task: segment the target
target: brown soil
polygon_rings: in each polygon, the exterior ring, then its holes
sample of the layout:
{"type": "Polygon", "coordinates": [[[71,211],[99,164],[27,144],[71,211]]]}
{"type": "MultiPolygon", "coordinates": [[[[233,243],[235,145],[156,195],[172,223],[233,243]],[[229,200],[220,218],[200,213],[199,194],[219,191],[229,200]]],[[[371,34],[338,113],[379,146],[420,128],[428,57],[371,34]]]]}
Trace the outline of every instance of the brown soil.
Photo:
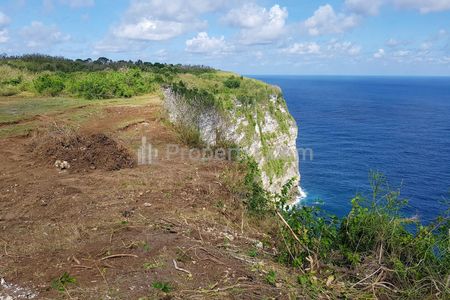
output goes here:
{"type": "MultiPolygon", "coordinates": [[[[169,144],[178,143],[177,135],[160,122],[159,106],[143,107],[116,107],[106,109],[101,116],[96,116],[73,134],[52,136],[39,134],[29,137],[0,139],[0,275],[7,283],[28,289],[39,295],[34,299],[140,299],[288,299],[287,293],[296,293],[290,284],[289,271],[277,269],[277,286],[269,285],[265,279],[267,272],[275,267],[268,237],[253,227],[244,213],[241,202],[230,189],[229,180],[237,180],[241,174],[231,162],[194,160],[186,159],[188,149],[180,146],[180,152],[169,156],[162,155],[169,144]],[[139,146],[142,135],[162,154],[152,165],[135,166],[136,158],[133,154],[139,146]],[[51,287],[51,282],[66,272],[75,278],[78,283],[66,285],[66,291],[60,292],[51,287]],[[69,161],[72,166],[69,171],[61,171],[52,166],[56,159],[69,161]],[[117,124],[127,119],[141,117],[146,120],[118,129],[117,124]],[[168,283],[173,290],[166,294],[153,287],[156,282],[168,283]],[[265,249],[259,249],[256,259],[246,254],[263,242],[265,249]]],[[[1,285],[0,298],[6,294],[15,295],[11,287],[1,285]]],[[[41,125],[48,127],[61,120],[48,119],[41,125]]]]}
{"type": "Polygon", "coordinates": [[[76,134],[67,129],[63,129],[36,135],[30,143],[29,148],[37,160],[41,160],[50,165],[54,165],[56,160],[65,161],[69,162],[70,166],[70,171],[85,171],[97,169],[103,169],[108,171],[119,170],[125,168],[133,168],[136,164],[135,159],[125,147],[113,139],[102,133],[97,133],[88,135],[76,134]]]}

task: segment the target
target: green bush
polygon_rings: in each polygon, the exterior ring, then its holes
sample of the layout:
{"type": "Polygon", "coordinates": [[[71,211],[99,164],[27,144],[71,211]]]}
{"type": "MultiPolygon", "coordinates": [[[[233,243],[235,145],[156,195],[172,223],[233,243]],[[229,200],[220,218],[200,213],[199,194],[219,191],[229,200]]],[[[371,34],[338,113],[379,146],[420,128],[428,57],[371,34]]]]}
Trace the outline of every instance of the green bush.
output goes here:
{"type": "Polygon", "coordinates": [[[261,174],[257,164],[254,160],[249,158],[245,158],[243,163],[247,165],[247,173],[244,179],[244,184],[246,191],[246,206],[248,211],[252,214],[262,214],[268,211],[270,206],[270,202],[269,193],[265,191],[262,185],[261,178],[261,174]]]}
{"type": "Polygon", "coordinates": [[[352,201],[352,209],[345,217],[339,218],[326,214],[316,207],[301,207],[288,205],[291,182],[287,184],[279,195],[270,194],[261,187],[260,182],[254,179],[258,172],[256,163],[249,163],[246,180],[247,197],[246,202],[249,213],[278,219],[280,235],[274,237],[278,252],[278,259],[286,264],[315,274],[337,272],[342,279],[349,281],[352,287],[368,279],[362,274],[373,271],[374,277],[369,279],[384,278],[383,284],[373,286],[376,297],[392,297],[392,289],[396,290],[395,298],[419,298],[434,295],[439,298],[446,299],[450,298],[450,209],[426,227],[417,220],[403,217],[401,211],[408,202],[400,197],[400,190],[392,190],[383,175],[376,173],[371,174],[371,195],[367,197],[358,194],[352,201]]]}
{"type": "Polygon", "coordinates": [[[240,87],[240,79],[234,76],[232,76],[230,77],[224,81],[224,86],[231,89],[236,89],[240,87]]]}
{"type": "Polygon", "coordinates": [[[12,85],[0,85],[0,96],[12,96],[17,94],[20,93],[20,89],[18,86],[12,85]]]}
{"type": "Polygon", "coordinates": [[[70,93],[74,95],[88,99],[128,98],[133,96],[156,91],[157,84],[150,76],[145,76],[139,69],[131,69],[126,71],[108,71],[85,73],[76,73],[71,76],[72,83],[70,87],[70,93]]]}
{"type": "Polygon", "coordinates": [[[37,92],[42,95],[55,96],[59,95],[64,89],[65,88],[65,84],[63,79],[62,76],[55,74],[45,74],[40,76],[33,81],[34,87],[37,92]]]}

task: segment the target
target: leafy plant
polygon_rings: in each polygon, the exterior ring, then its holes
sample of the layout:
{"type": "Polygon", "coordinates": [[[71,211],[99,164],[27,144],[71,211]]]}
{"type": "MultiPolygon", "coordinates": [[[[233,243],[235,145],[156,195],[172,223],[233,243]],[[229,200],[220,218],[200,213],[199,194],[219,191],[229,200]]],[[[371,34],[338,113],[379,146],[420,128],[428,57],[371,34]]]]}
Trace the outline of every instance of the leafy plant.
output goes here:
{"type": "Polygon", "coordinates": [[[34,80],[34,87],[39,94],[45,95],[56,96],[58,95],[64,90],[65,86],[63,78],[59,75],[53,74],[45,74],[38,77],[38,78],[34,80]]]}
{"type": "Polygon", "coordinates": [[[269,271],[265,278],[266,282],[274,286],[275,286],[276,282],[276,272],[272,270],[270,271],[269,271]]]}
{"type": "Polygon", "coordinates": [[[51,285],[52,288],[58,291],[63,292],[66,290],[67,285],[72,284],[76,284],[77,280],[73,277],[68,274],[70,273],[65,272],[63,275],[57,278],[52,280],[51,285]]]}
{"type": "Polygon", "coordinates": [[[234,76],[232,76],[227,79],[227,80],[224,81],[224,86],[231,89],[236,89],[240,87],[240,79],[234,76]]]}
{"type": "Polygon", "coordinates": [[[148,242],[144,242],[142,243],[142,247],[144,251],[145,252],[149,252],[150,250],[150,246],[148,242]]]}
{"type": "Polygon", "coordinates": [[[256,257],[258,254],[258,253],[257,249],[251,249],[250,251],[249,249],[248,256],[252,257],[256,257]]]}
{"type": "Polygon", "coordinates": [[[157,281],[152,283],[152,287],[156,289],[160,290],[165,293],[168,293],[172,291],[173,289],[170,285],[169,283],[161,282],[157,281]]]}
{"type": "Polygon", "coordinates": [[[270,202],[269,195],[262,186],[261,179],[261,174],[257,163],[252,159],[246,158],[247,169],[247,173],[244,179],[244,184],[247,192],[246,199],[246,204],[248,211],[252,214],[260,214],[268,211],[270,202]]]}

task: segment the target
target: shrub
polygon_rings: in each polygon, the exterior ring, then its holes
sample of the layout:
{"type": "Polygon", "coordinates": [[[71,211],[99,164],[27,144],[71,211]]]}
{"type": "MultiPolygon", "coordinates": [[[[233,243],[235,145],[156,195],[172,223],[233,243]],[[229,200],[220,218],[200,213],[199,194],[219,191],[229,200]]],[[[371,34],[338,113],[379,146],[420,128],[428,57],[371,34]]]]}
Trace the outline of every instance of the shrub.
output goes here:
{"type": "Polygon", "coordinates": [[[33,82],[35,90],[40,94],[44,95],[55,96],[59,95],[63,90],[64,90],[65,86],[63,78],[59,75],[53,74],[44,74],[35,79],[33,82]]]}
{"type": "Polygon", "coordinates": [[[75,278],[68,274],[70,273],[65,272],[63,275],[57,278],[53,279],[51,283],[51,287],[56,290],[62,292],[66,291],[66,287],[71,284],[76,284],[77,282],[76,278],[75,278]]]}
{"type": "Polygon", "coordinates": [[[73,82],[70,88],[70,92],[75,95],[88,99],[128,98],[133,96],[156,91],[156,83],[149,76],[145,77],[141,71],[137,69],[131,69],[126,71],[107,71],[87,73],[77,73],[72,75],[71,78],[73,82]]]}
{"type": "Polygon", "coordinates": [[[401,210],[408,202],[400,197],[400,190],[392,190],[381,173],[371,173],[371,195],[367,197],[359,195],[352,199],[352,209],[343,219],[328,215],[316,207],[300,207],[287,205],[292,182],[287,184],[278,196],[266,192],[255,177],[259,174],[255,162],[249,162],[247,169],[246,183],[247,195],[246,202],[249,213],[266,217],[278,217],[280,235],[274,237],[278,252],[278,259],[286,264],[314,274],[340,272],[341,280],[348,280],[354,288],[363,282],[363,286],[369,286],[374,281],[372,288],[376,297],[391,297],[393,288],[397,291],[396,298],[419,298],[431,295],[444,299],[450,297],[449,275],[450,265],[450,210],[430,225],[422,225],[418,220],[402,217],[401,210]],[[373,277],[365,278],[365,275],[373,273],[373,277]],[[378,279],[383,277],[383,283],[379,284],[378,279]]]}
{"type": "Polygon", "coordinates": [[[156,289],[160,290],[165,293],[169,293],[173,289],[170,285],[169,283],[161,282],[155,281],[157,282],[153,282],[152,287],[156,289]]]}
{"type": "Polygon", "coordinates": [[[240,79],[234,76],[232,76],[230,77],[224,81],[224,86],[231,89],[236,89],[240,87],[240,79]]]}
{"type": "Polygon", "coordinates": [[[20,91],[19,87],[11,85],[0,85],[0,96],[12,96],[17,94],[21,92],[20,91]]]}
{"type": "Polygon", "coordinates": [[[266,213],[269,209],[270,201],[268,192],[266,192],[262,186],[261,178],[261,174],[257,164],[254,160],[246,157],[243,161],[247,166],[247,173],[244,179],[244,184],[246,191],[246,206],[248,211],[252,214],[261,214],[266,213]]]}

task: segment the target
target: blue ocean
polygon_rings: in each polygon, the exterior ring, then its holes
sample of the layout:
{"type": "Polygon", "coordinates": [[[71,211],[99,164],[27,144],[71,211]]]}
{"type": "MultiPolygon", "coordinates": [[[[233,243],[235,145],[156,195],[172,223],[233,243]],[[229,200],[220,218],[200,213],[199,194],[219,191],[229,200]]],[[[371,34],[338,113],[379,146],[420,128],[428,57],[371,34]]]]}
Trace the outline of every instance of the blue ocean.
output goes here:
{"type": "Polygon", "coordinates": [[[300,160],[301,186],[308,196],[302,200],[305,205],[320,205],[328,212],[341,216],[349,211],[351,198],[358,193],[367,194],[370,190],[368,177],[370,170],[379,171],[386,175],[392,187],[401,187],[401,196],[409,200],[409,204],[403,212],[409,216],[418,216],[423,222],[428,222],[438,216],[446,206],[442,204],[442,199],[450,199],[450,78],[426,77],[345,77],[323,76],[252,76],[258,79],[281,87],[289,109],[299,125],[299,137],[297,142],[298,148],[311,148],[313,152],[313,159],[300,160]]]}

